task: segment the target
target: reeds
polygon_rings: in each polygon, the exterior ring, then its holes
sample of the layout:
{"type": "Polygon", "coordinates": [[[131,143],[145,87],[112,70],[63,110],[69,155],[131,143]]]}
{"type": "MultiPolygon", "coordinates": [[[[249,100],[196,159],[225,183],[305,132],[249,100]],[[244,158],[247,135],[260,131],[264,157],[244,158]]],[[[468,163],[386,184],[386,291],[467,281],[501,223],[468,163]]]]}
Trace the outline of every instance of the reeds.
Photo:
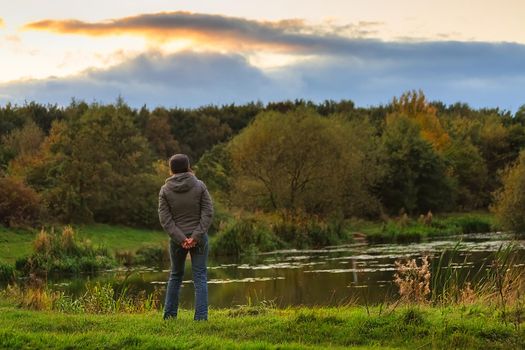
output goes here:
{"type": "Polygon", "coordinates": [[[399,287],[400,301],[419,304],[424,303],[429,303],[437,305],[465,304],[479,302],[495,304],[504,310],[510,304],[515,304],[521,301],[525,284],[525,275],[524,270],[516,267],[517,247],[513,244],[502,246],[482,263],[478,268],[474,268],[462,273],[459,267],[468,263],[468,253],[464,258],[462,263],[456,263],[459,253],[460,241],[452,249],[443,251],[430,265],[428,256],[422,257],[422,265],[417,265],[415,258],[405,263],[396,260],[396,273],[394,277],[394,283],[399,287]]]}

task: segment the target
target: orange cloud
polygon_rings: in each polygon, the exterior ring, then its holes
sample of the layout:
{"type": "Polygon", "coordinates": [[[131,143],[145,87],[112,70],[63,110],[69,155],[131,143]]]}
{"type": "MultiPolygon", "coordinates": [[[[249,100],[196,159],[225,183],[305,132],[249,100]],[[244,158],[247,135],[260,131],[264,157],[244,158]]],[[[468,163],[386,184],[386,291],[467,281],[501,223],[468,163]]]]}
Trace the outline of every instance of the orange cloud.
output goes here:
{"type": "Polygon", "coordinates": [[[63,34],[72,34],[94,36],[125,35],[136,35],[160,42],[176,40],[190,40],[199,44],[240,50],[249,49],[269,48],[276,51],[294,52],[309,51],[319,46],[324,39],[341,38],[334,33],[334,28],[327,31],[326,27],[308,26],[300,19],[291,19],[273,22],[249,20],[243,18],[204,14],[198,13],[180,12],[167,12],[152,14],[144,14],[99,22],[85,22],[77,20],[45,20],[29,23],[23,27],[27,30],[40,30],[63,34]]]}
{"type": "Polygon", "coordinates": [[[2,18],[0,18],[0,28],[4,27],[4,22],[2,18]]]}

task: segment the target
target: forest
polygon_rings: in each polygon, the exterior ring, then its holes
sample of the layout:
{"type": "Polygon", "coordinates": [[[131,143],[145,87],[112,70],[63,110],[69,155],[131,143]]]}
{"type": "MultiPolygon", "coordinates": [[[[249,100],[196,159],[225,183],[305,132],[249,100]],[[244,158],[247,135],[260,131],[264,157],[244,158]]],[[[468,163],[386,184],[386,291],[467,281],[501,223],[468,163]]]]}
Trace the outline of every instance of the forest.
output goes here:
{"type": "Polygon", "coordinates": [[[205,106],[195,109],[130,107],[120,97],[114,104],[104,105],[74,100],[66,107],[28,102],[23,105],[6,105],[0,109],[0,216],[4,226],[33,226],[44,223],[104,223],[153,228],[159,228],[157,212],[158,189],[169,175],[167,160],[173,153],[189,154],[195,174],[206,183],[222,212],[239,211],[314,216],[321,219],[333,217],[377,219],[404,214],[413,217],[430,212],[465,212],[490,209],[496,213],[505,228],[516,230],[524,229],[523,207],[525,152],[525,104],[515,114],[499,109],[474,109],[463,103],[446,105],[438,101],[429,102],[422,91],[408,91],[385,105],[357,108],[351,100],[314,102],[301,100],[263,104],[256,102],[243,105],[205,106]]]}

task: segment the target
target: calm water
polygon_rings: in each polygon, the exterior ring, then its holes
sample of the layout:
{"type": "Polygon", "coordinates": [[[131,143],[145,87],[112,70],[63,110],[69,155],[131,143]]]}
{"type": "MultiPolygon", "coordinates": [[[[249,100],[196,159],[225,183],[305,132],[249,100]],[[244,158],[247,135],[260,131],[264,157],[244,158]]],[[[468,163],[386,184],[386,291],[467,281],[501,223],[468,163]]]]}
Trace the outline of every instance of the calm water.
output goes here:
{"type": "MultiPolygon", "coordinates": [[[[402,259],[419,257],[426,255],[438,257],[444,249],[452,249],[458,241],[458,237],[451,239],[437,240],[423,243],[405,244],[386,244],[376,245],[354,244],[328,247],[324,249],[298,250],[285,250],[262,254],[250,263],[239,261],[210,259],[208,266],[209,300],[211,307],[227,307],[265,300],[270,300],[280,307],[291,305],[337,305],[347,302],[373,303],[391,299],[396,297],[397,290],[392,281],[395,272],[394,261],[402,259]]],[[[169,270],[169,266],[161,268],[139,268],[131,270],[122,269],[104,272],[96,277],[59,278],[51,282],[53,288],[67,291],[72,294],[81,294],[86,281],[113,282],[118,288],[126,284],[131,291],[145,290],[151,292],[156,288],[160,289],[163,301],[169,270]]],[[[525,268],[525,240],[514,240],[509,236],[498,234],[494,235],[465,235],[460,238],[459,252],[455,257],[455,267],[467,274],[470,269],[478,269],[503,245],[507,245],[512,241],[518,245],[516,268],[525,268]]],[[[189,258],[186,264],[185,280],[181,292],[181,304],[185,307],[192,307],[194,290],[191,280],[191,264],[189,258]]]]}

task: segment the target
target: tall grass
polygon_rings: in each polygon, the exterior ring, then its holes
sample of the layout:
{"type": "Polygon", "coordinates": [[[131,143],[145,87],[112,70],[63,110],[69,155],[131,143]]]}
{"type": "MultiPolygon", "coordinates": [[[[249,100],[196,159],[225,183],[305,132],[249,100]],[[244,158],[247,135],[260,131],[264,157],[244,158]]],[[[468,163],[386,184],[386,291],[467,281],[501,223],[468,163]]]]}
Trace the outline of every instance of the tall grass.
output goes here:
{"type": "MultiPolygon", "coordinates": [[[[459,269],[457,261],[460,253],[460,241],[452,249],[443,251],[433,262],[430,267],[427,256],[423,257],[421,266],[417,265],[415,259],[404,263],[397,261],[396,266],[397,271],[394,282],[398,285],[402,300],[420,303],[430,302],[434,305],[445,305],[481,302],[499,306],[504,309],[509,304],[515,304],[521,300],[525,285],[525,270],[515,267],[517,256],[517,247],[513,244],[501,245],[497,251],[493,253],[477,268],[470,269],[466,272],[459,269]]],[[[465,266],[468,262],[468,253],[459,264],[465,266]]]]}
{"type": "Polygon", "coordinates": [[[75,238],[75,232],[71,226],[65,226],[61,233],[50,232],[43,230],[40,231],[33,242],[33,252],[29,257],[18,259],[16,263],[16,268],[27,275],[32,273],[40,275],[47,275],[48,273],[61,272],[75,273],[82,272],[95,272],[99,270],[115,266],[116,262],[107,248],[94,246],[89,240],[79,241],[75,238]]]}
{"type": "Polygon", "coordinates": [[[131,293],[129,287],[125,286],[118,290],[113,287],[110,283],[102,284],[98,282],[94,284],[86,284],[86,290],[78,299],[68,295],[61,291],[53,291],[46,284],[36,283],[34,281],[23,286],[16,284],[11,284],[4,290],[0,293],[1,297],[6,299],[18,306],[23,308],[35,310],[51,310],[70,313],[110,314],[115,313],[142,313],[158,309],[160,305],[160,292],[157,288],[153,293],[147,294],[143,291],[136,293],[131,293]]]}

